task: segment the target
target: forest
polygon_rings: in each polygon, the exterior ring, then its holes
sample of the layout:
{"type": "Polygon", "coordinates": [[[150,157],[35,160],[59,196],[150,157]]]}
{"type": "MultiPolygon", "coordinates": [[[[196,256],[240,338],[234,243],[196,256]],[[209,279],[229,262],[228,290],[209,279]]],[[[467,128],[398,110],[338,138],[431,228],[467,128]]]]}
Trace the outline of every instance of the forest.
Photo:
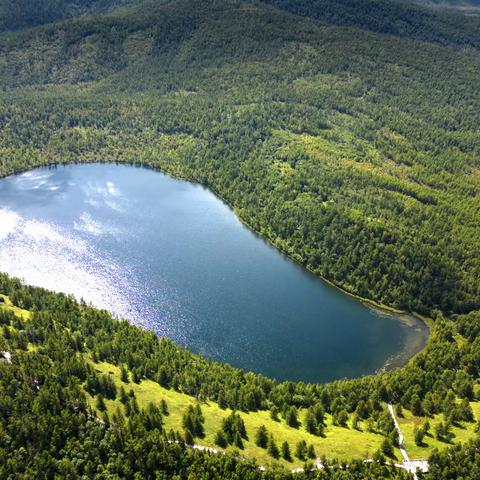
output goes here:
{"type": "Polygon", "coordinates": [[[143,164],[204,184],[228,202],[243,221],[315,273],[351,293],[392,307],[428,314],[437,308],[446,314],[465,313],[479,307],[480,264],[478,227],[479,153],[479,59],[474,50],[455,51],[429,43],[323,24],[256,4],[209,2],[198,6],[189,1],[159,6],[147,16],[122,10],[102,17],[88,17],[3,36],[0,46],[0,111],[0,170],[3,175],[48,163],[111,161],[143,164]]]}
{"type": "MultiPolygon", "coordinates": [[[[341,425],[349,417],[371,422],[385,436],[385,448],[372,463],[355,462],[309,471],[308,445],[286,446],[263,431],[257,440],[273,456],[303,455],[308,468],[294,478],[345,479],[408,478],[407,473],[385,464],[384,454],[397,443],[391,423],[384,422],[385,401],[423,416],[443,415],[442,427],[435,434],[448,446],[453,426],[472,422],[470,403],[479,399],[480,339],[480,169],[480,19],[391,0],[326,1],[270,0],[264,2],[225,0],[34,2],[4,2],[0,8],[0,164],[1,176],[48,164],[75,162],[120,162],[146,166],[205,185],[230,204],[244,222],[308,269],[352,294],[386,306],[423,314],[432,319],[429,345],[405,367],[391,372],[321,385],[275,381],[194,355],[170,342],[66,296],[36,289],[0,274],[0,294],[7,295],[16,307],[32,312],[28,320],[0,311],[1,351],[12,353],[12,361],[0,363],[0,478],[28,478],[293,478],[285,468],[263,470],[238,454],[216,455],[187,448],[192,439],[202,434],[202,411],[186,411],[183,432],[170,434],[163,429],[165,412],[159,404],[143,410],[97,373],[86,357],[122,368],[132,379],[153,381],[162,387],[240,412],[268,411],[294,426],[298,409],[309,410],[308,429],[321,434],[323,411],[341,425]],[[124,398],[122,413],[114,418],[98,414],[112,398],[124,398]]],[[[427,479],[469,479],[479,464],[479,438],[432,453],[427,479]]],[[[217,433],[218,444],[241,446],[246,440],[239,417],[232,416],[217,433]]]]}

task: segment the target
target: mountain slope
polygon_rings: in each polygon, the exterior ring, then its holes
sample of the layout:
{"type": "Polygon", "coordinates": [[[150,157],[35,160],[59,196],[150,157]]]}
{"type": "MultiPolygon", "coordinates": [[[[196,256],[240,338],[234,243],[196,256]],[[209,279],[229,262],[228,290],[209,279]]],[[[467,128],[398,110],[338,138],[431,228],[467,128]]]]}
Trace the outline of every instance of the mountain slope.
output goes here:
{"type": "Polygon", "coordinates": [[[32,0],[3,0],[0,4],[0,31],[14,30],[33,27],[52,22],[82,15],[100,13],[127,3],[132,0],[44,0],[40,1],[32,0]]]}
{"type": "Polygon", "coordinates": [[[379,33],[384,33],[447,45],[480,47],[480,19],[476,17],[466,18],[453,12],[439,10],[435,11],[424,7],[417,3],[401,0],[262,0],[267,3],[295,14],[301,15],[316,19],[333,25],[357,27],[379,33]]]}

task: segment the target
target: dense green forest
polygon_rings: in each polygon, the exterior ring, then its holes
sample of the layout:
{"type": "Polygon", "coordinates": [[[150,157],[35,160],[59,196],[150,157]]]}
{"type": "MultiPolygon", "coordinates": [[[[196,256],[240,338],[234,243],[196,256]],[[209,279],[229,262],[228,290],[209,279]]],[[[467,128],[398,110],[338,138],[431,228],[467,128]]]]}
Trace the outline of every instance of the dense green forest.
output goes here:
{"type": "Polygon", "coordinates": [[[0,93],[0,167],[2,175],[45,163],[75,161],[115,161],[139,163],[204,183],[228,201],[245,222],[313,271],[350,292],[394,307],[426,313],[438,308],[445,313],[463,313],[479,307],[480,265],[478,225],[480,92],[476,89],[480,72],[480,60],[476,49],[457,51],[424,42],[323,24],[259,4],[214,1],[204,2],[186,1],[153,7],[147,13],[121,10],[103,17],[83,18],[30,31],[3,35],[0,45],[0,78],[4,93],[0,93]]]}
{"type": "MultiPolygon", "coordinates": [[[[159,169],[206,185],[229,203],[241,219],[310,270],[351,293],[393,307],[427,314],[434,319],[429,345],[404,368],[379,375],[321,385],[275,381],[194,355],[167,341],[57,293],[52,294],[0,276],[0,293],[8,295],[16,306],[33,312],[28,320],[0,311],[1,351],[10,352],[13,360],[0,363],[0,478],[223,478],[227,479],[292,478],[293,474],[282,469],[264,471],[236,454],[216,455],[187,448],[190,438],[164,431],[160,406],[142,410],[125,397],[125,414],[99,418],[86,399],[90,393],[101,403],[120,394],[92,369],[85,356],[124,368],[135,380],[148,379],[168,388],[239,411],[269,410],[295,424],[295,409],[308,408],[314,431],[322,427],[314,415],[323,410],[341,424],[347,415],[374,423],[385,437],[386,451],[397,442],[391,422],[385,421],[385,401],[425,417],[442,414],[444,421],[438,436],[448,443],[451,426],[473,421],[469,402],[477,399],[480,368],[480,127],[480,18],[388,0],[338,1],[269,0],[264,2],[231,0],[123,1],[63,1],[3,2],[0,7],[0,162],[0,176],[46,164],[72,162],[129,162],[159,169]]],[[[479,439],[432,454],[427,480],[479,477],[479,439]]],[[[386,466],[380,453],[372,463],[350,462],[347,470],[334,462],[329,468],[294,475],[298,478],[340,479],[409,478],[405,472],[386,466]]],[[[219,434],[219,441],[240,445],[245,440],[234,417],[219,434]]],[[[279,438],[275,447],[267,435],[268,450],[285,457],[288,453],[279,438]]],[[[185,423],[199,429],[198,414],[191,411],[185,423]]]]}

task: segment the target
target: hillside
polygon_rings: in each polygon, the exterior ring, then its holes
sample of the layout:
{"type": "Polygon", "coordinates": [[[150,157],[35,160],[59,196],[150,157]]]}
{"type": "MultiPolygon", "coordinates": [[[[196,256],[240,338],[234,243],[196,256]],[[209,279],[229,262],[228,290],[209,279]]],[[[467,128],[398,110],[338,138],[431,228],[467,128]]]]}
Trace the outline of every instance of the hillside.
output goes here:
{"type": "Polygon", "coordinates": [[[435,309],[461,313],[479,307],[480,263],[478,225],[480,95],[476,87],[480,72],[480,62],[477,50],[458,51],[419,41],[324,24],[256,3],[181,1],[155,5],[146,14],[142,9],[122,10],[104,16],[83,18],[24,32],[4,34],[0,49],[0,77],[2,84],[1,170],[3,174],[48,162],[111,160],[143,163],[206,184],[233,205],[244,221],[314,272],[350,292],[398,308],[426,313],[435,309]]]}
{"type": "Polygon", "coordinates": [[[0,31],[15,30],[25,28],[30,28],[52,22],[85,15],[91,15],[105,12],[125,4],[130,0],[45,0],[41,1],[29,0],[3,0],[0,5],[0,31]]]}
{"type": "Polygon", "coordinates": [[[427,8],[419,2],[412,2],[401,0],[307,0],[265,0],[265,2],[295,14],[305,16],[334,25],[355,27],[379,33],[411,38],[448,45],[480,47],[479,19],[473,17],[468,19],[440,10],[433,10],[427,8]]]}
{"type": "Polygon", "coordinates": [[[289,382],[281,383],[197,356],[137,327],[112,319],[108,313],[96,310],[63,295],[25,286],[0,274],[0,352],[0,409],[3,434],[0,438],[0,477],[5,478],[80,478],[136,478],[135,472],[145,478],[161,477],[203,475],[207,478],[250,478],[289,479],[293,467],[311,471],[294,477],[326,479],[410,478],[404,470],[384,465],[384,461],[397,463],[402,457],[394,446],[398,438],[385,402],[394,402],[411,458],[430,458],[431,473],[425,479],[438,479],[443,468],[451,469],[449,444],[462,449],[465,456],[454,468],[473,469],[468,452],[478,447],[478,430],[480,411],[478,380],[479,363],[478,314],[460,317],[454,322],[438,319],[429,346],[405,368],[389,373],[356,380],[335,382],[324,386],[289,382]],[[192,449],[193,445],[215,449],[215,453],[192,449]],[[329,468],[313,469],[313,459],[329,468]],[[346,472],[338,467],[346,461],[350,466],[346,472]],[[258,465],[271,467],[264,476],[258,465]],[[265,433],[262,441],[258,439],[261,427],[265,433]],[[373,463],[362,461],[373,457],[373,463]],[[424,431],[419,441],[418,430],[424,431]]]}

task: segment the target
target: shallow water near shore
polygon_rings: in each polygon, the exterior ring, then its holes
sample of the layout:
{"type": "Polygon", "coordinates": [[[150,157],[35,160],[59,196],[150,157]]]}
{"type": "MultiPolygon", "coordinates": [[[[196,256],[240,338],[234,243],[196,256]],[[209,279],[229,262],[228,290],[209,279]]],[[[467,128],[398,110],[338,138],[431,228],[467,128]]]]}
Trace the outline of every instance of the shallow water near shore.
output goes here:
{"type": "Polygon", "coordinates": [[[400,365],[424,346],[428,336],[428,328],[414,317],[397,315],[368,307],[320,280],[278,251],[242,224],[228,206],[200,185],[174,179],[156,171],[124,165],[91,164],[41,168],[0,180],[0,271],[22,278],[28,283],[72,294],[131,322],[150,329],[198,353],[279,379],[320,382],[366,374],[400,365]]]}

